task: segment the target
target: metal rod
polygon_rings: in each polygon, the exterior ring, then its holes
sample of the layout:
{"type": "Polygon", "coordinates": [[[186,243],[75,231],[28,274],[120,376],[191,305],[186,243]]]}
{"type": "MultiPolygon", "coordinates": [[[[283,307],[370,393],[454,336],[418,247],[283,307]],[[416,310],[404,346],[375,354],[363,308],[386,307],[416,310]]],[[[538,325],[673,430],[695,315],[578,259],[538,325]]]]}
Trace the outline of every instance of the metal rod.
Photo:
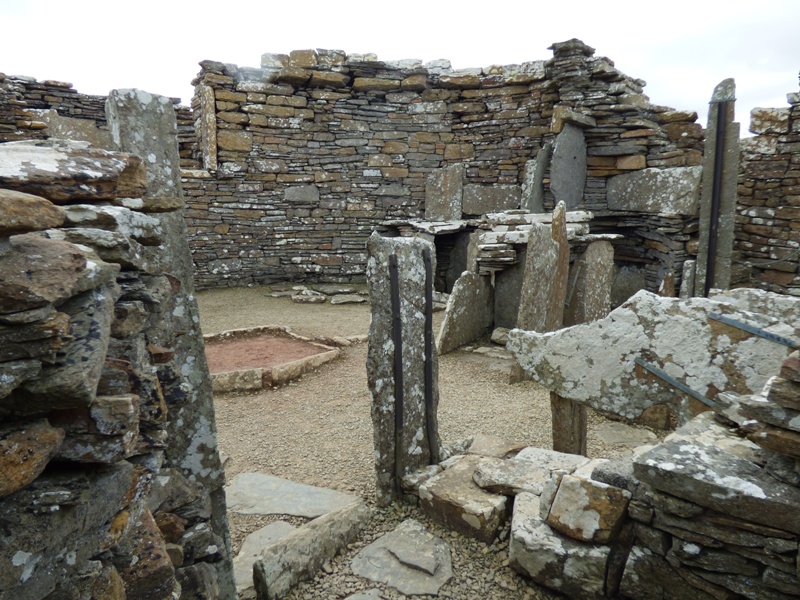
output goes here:
{"type": "Polygon", "coordinates": [[[423,259],[425,270],[425,318],[424,341],[424,389],[426,432],[428,441],[430,458],[430,464],[439,464],[439,455],[434,418],[433,395],[433,275],[431,252],[426,246],[423,250],[423,259]]]}
{"type": "Polygon", "coordinates": [[[578,282],[578,278],[582,267],[582,263],[578,262],[575,266],[572,282],[570,289],[565,302],[565,307],[569,307],[571,303],[573,295],[575,292],[578,282]]]}
{"type": "Polygon", "coordinates": [[[788,347],[794,349],[800,348],[800,342],[779,335],[720,314],[715,312],[709,312],[709,318],[726,324],[733,327],[753,334],[768,340],[788,347]]]}
{"type": "Polygon", "coordinates": [[[726,127],[726,113],[728,102],[724,101],[717,104],[717,114],[713,179],[711,205],[709,223],[709,236],[708,240],[706,270],[703,295],[707,297],[715,279],[718,230],[718,224],[721,202],[722,180],[724,161],[724,150],[726,127]]]}
{"type": "Polygon", "coordinates": [[[402,327],[399,278],[397,256],[393,253],[389,258],[390,287],[392,318],[392,336],[394,348],[394,395],[395,399],[394,446],[394,480],[395,492],[398,497],[402,496],[401,480],[404,474],[403,469],[403,438],[404,406],[403,362],[402,355],[403,346],[402,341],[402,327]]]}
{"type": "Polygon", "coordinates": [[[637,357],[635,359],[635,363],[641,366],[677,389],[687,394],[710,407],[714,407],[715,403],[711,400],[677,380],[661,369],[637,357]]]}

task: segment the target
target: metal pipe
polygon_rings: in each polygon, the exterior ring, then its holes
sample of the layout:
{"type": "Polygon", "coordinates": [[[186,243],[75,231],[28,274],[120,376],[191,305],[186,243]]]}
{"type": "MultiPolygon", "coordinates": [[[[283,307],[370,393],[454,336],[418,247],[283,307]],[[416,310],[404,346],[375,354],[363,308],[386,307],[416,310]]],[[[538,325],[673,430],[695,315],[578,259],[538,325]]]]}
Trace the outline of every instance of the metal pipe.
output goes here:
{"type": "Polygon", "coordinates": [[[723,168],[724,166],[724,151],[726,127],[726,112],[729,101],[722,101],[717,103],[717,111],[714,164],[711,205],[709,223],[709,236],[708,240],[706,270],[703,295],[707,297],[710,290],[713,286],[715,275],[719,215],[721,202],[723,168]]]}
{"type": "Polygon", "coordinates": [[[436,434],[436,429],[434,420],[433,391],[433,275],[432,259],[430,248],[425,247],[423,251],[423,259],[425,270],[425,317],[424,340],[424,389],[426,432],[428,441],[430,458],[430,464],[439,464],[439,451],[436,434]]]}
{"type": "Polygon", "coordinates": [[[403,469],[403,442],[404,396],[402,350],[402,327],[399,278],[397,258],[396,254],[391,254],[389,258],[390,289],[392,318],[392,336],[394,348],[394,396],[395,400],[394,439],[394,486],[397,497],[402,497],[401,480],[404,474],[403,469]]]}

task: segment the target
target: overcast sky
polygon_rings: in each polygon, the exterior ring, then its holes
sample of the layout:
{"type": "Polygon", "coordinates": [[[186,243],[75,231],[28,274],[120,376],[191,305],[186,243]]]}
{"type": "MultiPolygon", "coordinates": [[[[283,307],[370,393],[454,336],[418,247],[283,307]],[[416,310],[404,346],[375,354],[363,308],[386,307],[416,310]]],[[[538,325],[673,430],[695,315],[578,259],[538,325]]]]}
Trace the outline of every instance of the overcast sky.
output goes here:
{"type": "Polygon", "coordinates": [[[191,101],[191,81],[199,70],[198,62],[205,59],[257,67],[264,52],[287,53],[294,49],[319,48],[341,49],[349,53],[375,52],[381,60],[449,58],[455,68],[478,67],[551,58],[550,44],[576,37],[597,49],[595,54],[610,57],[625,74],[648,81],[645,91],[653,103],[699,112],[704,126],[707,104],[716,83],[733,76],[737,85],[737,118],[747,130],[750,109],[756,106],[786,107],[786,93],[798,91],[800,63],[800,0],[666,0],[662,2],[631,2],[503,0],[477,2],[432,0],[381,1],[315,0],[208,1],[138,0],[123,3],[110,0],[0,0],[0,69],[2,73],[68,81],[82,93],[107,94],[110,89],[134,87],[191,101]]]}

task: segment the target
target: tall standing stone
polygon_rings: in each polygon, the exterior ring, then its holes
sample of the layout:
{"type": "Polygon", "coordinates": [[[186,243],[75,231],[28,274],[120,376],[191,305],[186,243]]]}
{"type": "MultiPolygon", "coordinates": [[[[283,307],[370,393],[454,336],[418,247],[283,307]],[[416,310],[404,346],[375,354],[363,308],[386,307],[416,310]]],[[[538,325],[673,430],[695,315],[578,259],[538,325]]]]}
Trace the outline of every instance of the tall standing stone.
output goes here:
{"type": "Polygon", "coordinates": [[[700,237],[696,268],[694,296],[707,296],[710,288],[726,289],[730,286],[731,268],[731,257],[733,248],[739,152],[739,124],[734,122],[735,98],[735,83],[733,79],[725,79],[715,89],[710,102],[701,187],[700,218],[700,237]],[[714,212],[719,213],[715,220],[714,212]]]}
{"type": "Polygon", "coordinates": [[[607,316],[611,306],[611,291],[614,275],[614,252],[613,245],[607,241],[597,241],[589,244],[584,253],[577,258],[574,262],[570,280],[572,287],[568,295],[568,304],[565,309],[565,324],[570,326],[599,319],[607,316]]]}
{"type": "Polygon", "coordinates": [[[371,318],[367,359],[367,373],[372,405],[373,433],[377,482],[377,499],[380,504],[387,504],[399,496],[395,485],[396,455],[400,460],[399,470],[406,474],[430,464],[432,447],[436,456],[440,455],[440,442],[437,423],[438,395],[438,361],[435,346],[431,354],[432,379],[431,400],[432,437],[429,437],[426,421],[425,382],[425,325],[424,304],[426,279],[423,252],[427,247],[431,252],[432,269],[435,274],[435,254],[432,244],[419,238],[384,238],[373,232],[367,243],[368,258],[367,275],[371,304],[371,318]],[[392,333],[393,318],[390,276],[390,256],[396,255],[399,290],[399,309],[402,326],[402,384],[403,418],[400,449],[396,454],[395,441],[396,375],[394,367],[395,345],[392,333]]]}
{"type": "Polygon", "coordinates": [[[559,202],[554,211],[551,226],[534,224],[529,235],[517,323],[518,328],[531,331],[542,332],[552,331],[561,327],[563,320],[564,303],[566,298],[569,266],[569,245],[567,239],[565,205],[559,202]]]}
{"type": "Polygon", "coordinates": [[[452,164],[432,172],[428,177],[426,187],[425,219],[431,221],[450,221],[462,219],[462,212],[463,181],[465,174],[465,164],[452,164]]]}
{"type": "Polygon", "coordinates": [[[449,297],[445,314],[437,340],[437,348],[439,353],[445,354],[457,348],[486,336],[494,321],[494,313],[493,290],[488,276],[481,275],[473,272],[464,272],[456,282],[449,297]]]}
{"type": "Polygon", "coordinates": [[[586,144],[582,128],[566,122],[555,140],[551,161],[550,180],[550,189],[555,198],[556,202],[564,202],[567,209],[577,209],[582,203],[587,171],[587,161],[586,144]]]}
{"type": "MultiPolygon", "coordinates": [[[[174,353],[174,360],[158,369],[165,395],[170,403],[167,447],[165,453],[168,466],[179,467],[188,479],[199,484],[209,491],[212,502],[212,522],[215,532],[224,540],[227,547],[224,560],[215,564],[222,597],[234,597],[235,593],[224,491],[224,472],[219,458],[210,374],[206,362],[193,281],[193,264],[189,248],[183,208],[175,211],[153,214],[160,222],[162,229],[171,233],[161,247],[162,264],[171,266],[171,273],[180,283],[170,321],[157,324],[146,331],[150,343],[170,348],[174,353]]],[[[112,136],[119,149],[140,156],[147,168],[147,198],[182,198],[177,138],[177,127],[174,106],[169,98],[132,89],[111,91],[106,103],[107,117],[112,136]]]]}
{"type": "Polygon", "coordinates": [[[539,151],[534,159],[526,162],[526,168],[524,181],[522,187],[522,191],[521,208],[531,213],[544,213],[544,178],[550,163],[553,146],[552,142],[546,142],[539,151]]]}

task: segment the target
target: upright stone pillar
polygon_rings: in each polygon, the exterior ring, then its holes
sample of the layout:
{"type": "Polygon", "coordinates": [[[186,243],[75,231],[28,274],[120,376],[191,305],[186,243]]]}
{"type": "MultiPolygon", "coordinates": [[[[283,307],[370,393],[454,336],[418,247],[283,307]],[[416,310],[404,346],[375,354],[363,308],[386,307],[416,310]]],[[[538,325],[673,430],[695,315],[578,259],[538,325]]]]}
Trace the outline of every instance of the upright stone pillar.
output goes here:
{"type": "Polygon", "coordinates": [[[526,211],[532,213],[544,213],[544,178],[550,163],[553,146],[552,142],[546,142],[539,151],[534,159],[526,162],[526,167],[522,190],[521,208],[526,211]]]}
{"type": "Polygon", "coordinates": [[[428,177],[426,185],[425,219],[429,221],[449,221],[460,220],[462,216],[463,185],[465,170],[465,164],[450,164],[441,169],[434,170],[428,177]]]}
{"type": "Polygon", "coordinates": [[[582,128],[570,123],[565,123],[562,130],[555,139],[551,161],[550,178],[550,189],[554,196],[556,202],[564,202],[567,209],[573,210],[579,208],[582,203],[587,171],[587,159],[586,144],[582,128]]]}
{"type": "Polygon", "coordinates": [[[613,245],[607,241],[596,241],[589,244],[584,253],[575,260],[570,278],[571,285],[565,310],[565,325],[570,326],[603,318],[608,315],[611,305],[611,292],[614,276],[614,252],[613,245]]]}
{"type": "Polygon", "coordinates": [[[158,366],[158,375],[169,410],[168,429],[165,452],[166,466],[179,468],[188,479],[209,491],[212,504],[212,528],[226,544],[223,561],[214,563],[221,598],[234,598],[235,594],[224,489],[224,475],[217,447],[216,428],[210,375],[205,358],[204,347],[193,283],[193,266],[184,219],[177,138],[177,128],[174,106],[169,98],[133,89],[111,91],[106,104],[106,112],[113,139],[119,150],[140,156],[146,166],[148,187],[143,201],[148,212],[160,221],[167,241],[160,249],[160,255],[171,285],[179,287],[169,329],[161,322],[152,324],[145,330],[149,343],[169,348],[174,354],[172,359],[158,366]]]}
{"type": "Polygon", "coordinates": [[[539,332],[553,331],[562,327],[569,269],[569,245],[567,239],[565,204],[561,202],[555,207],[551,226],[536,224],[530,229],[517,321],[517,328],[539,332]]]}
{"type": "Polygon", "coordinates": [[[431,254],[431,268],[435,274],[435,252],[432,244],[419,238],[384,238],[373,232],[367,243],[368,258],[367,275],[371,305],[371,318],[367,359],[367,375],[371,397],[378,503],[384,505],[401,496],[396,484],[396,475],[408,473],[428,465],[441,455],[437,421],[438,399],[438,361],[435,344],[430,348],[429,397],[426,410],[426,345],[425,292],[426,272],[423,255],[427,248],[431,254]],[[400,365],[396,364],[396,350],[390,264],[392,254],[396,257],[401,351],[400,365]],[[395,419],[398,402],[402,403],[402,425],[398,438],[395,419]],[[403,385],[397,385],[399,376],[403,385]],[[400,440],[399,448],[394,442],[400,440]]]}
{"type": "Polygon", "coordinates": [[[700,236],[694,286],[694,296],[707,296],[710,288],[726,289],[730,286],[731,268],[731,257],[733,249],[739,151],[739,124],[734,122],[735,98],[735,84],[733,79],[726,79],[716,86],[710,101],[708,123],[704,152],[700,210],[700,236]]]}

